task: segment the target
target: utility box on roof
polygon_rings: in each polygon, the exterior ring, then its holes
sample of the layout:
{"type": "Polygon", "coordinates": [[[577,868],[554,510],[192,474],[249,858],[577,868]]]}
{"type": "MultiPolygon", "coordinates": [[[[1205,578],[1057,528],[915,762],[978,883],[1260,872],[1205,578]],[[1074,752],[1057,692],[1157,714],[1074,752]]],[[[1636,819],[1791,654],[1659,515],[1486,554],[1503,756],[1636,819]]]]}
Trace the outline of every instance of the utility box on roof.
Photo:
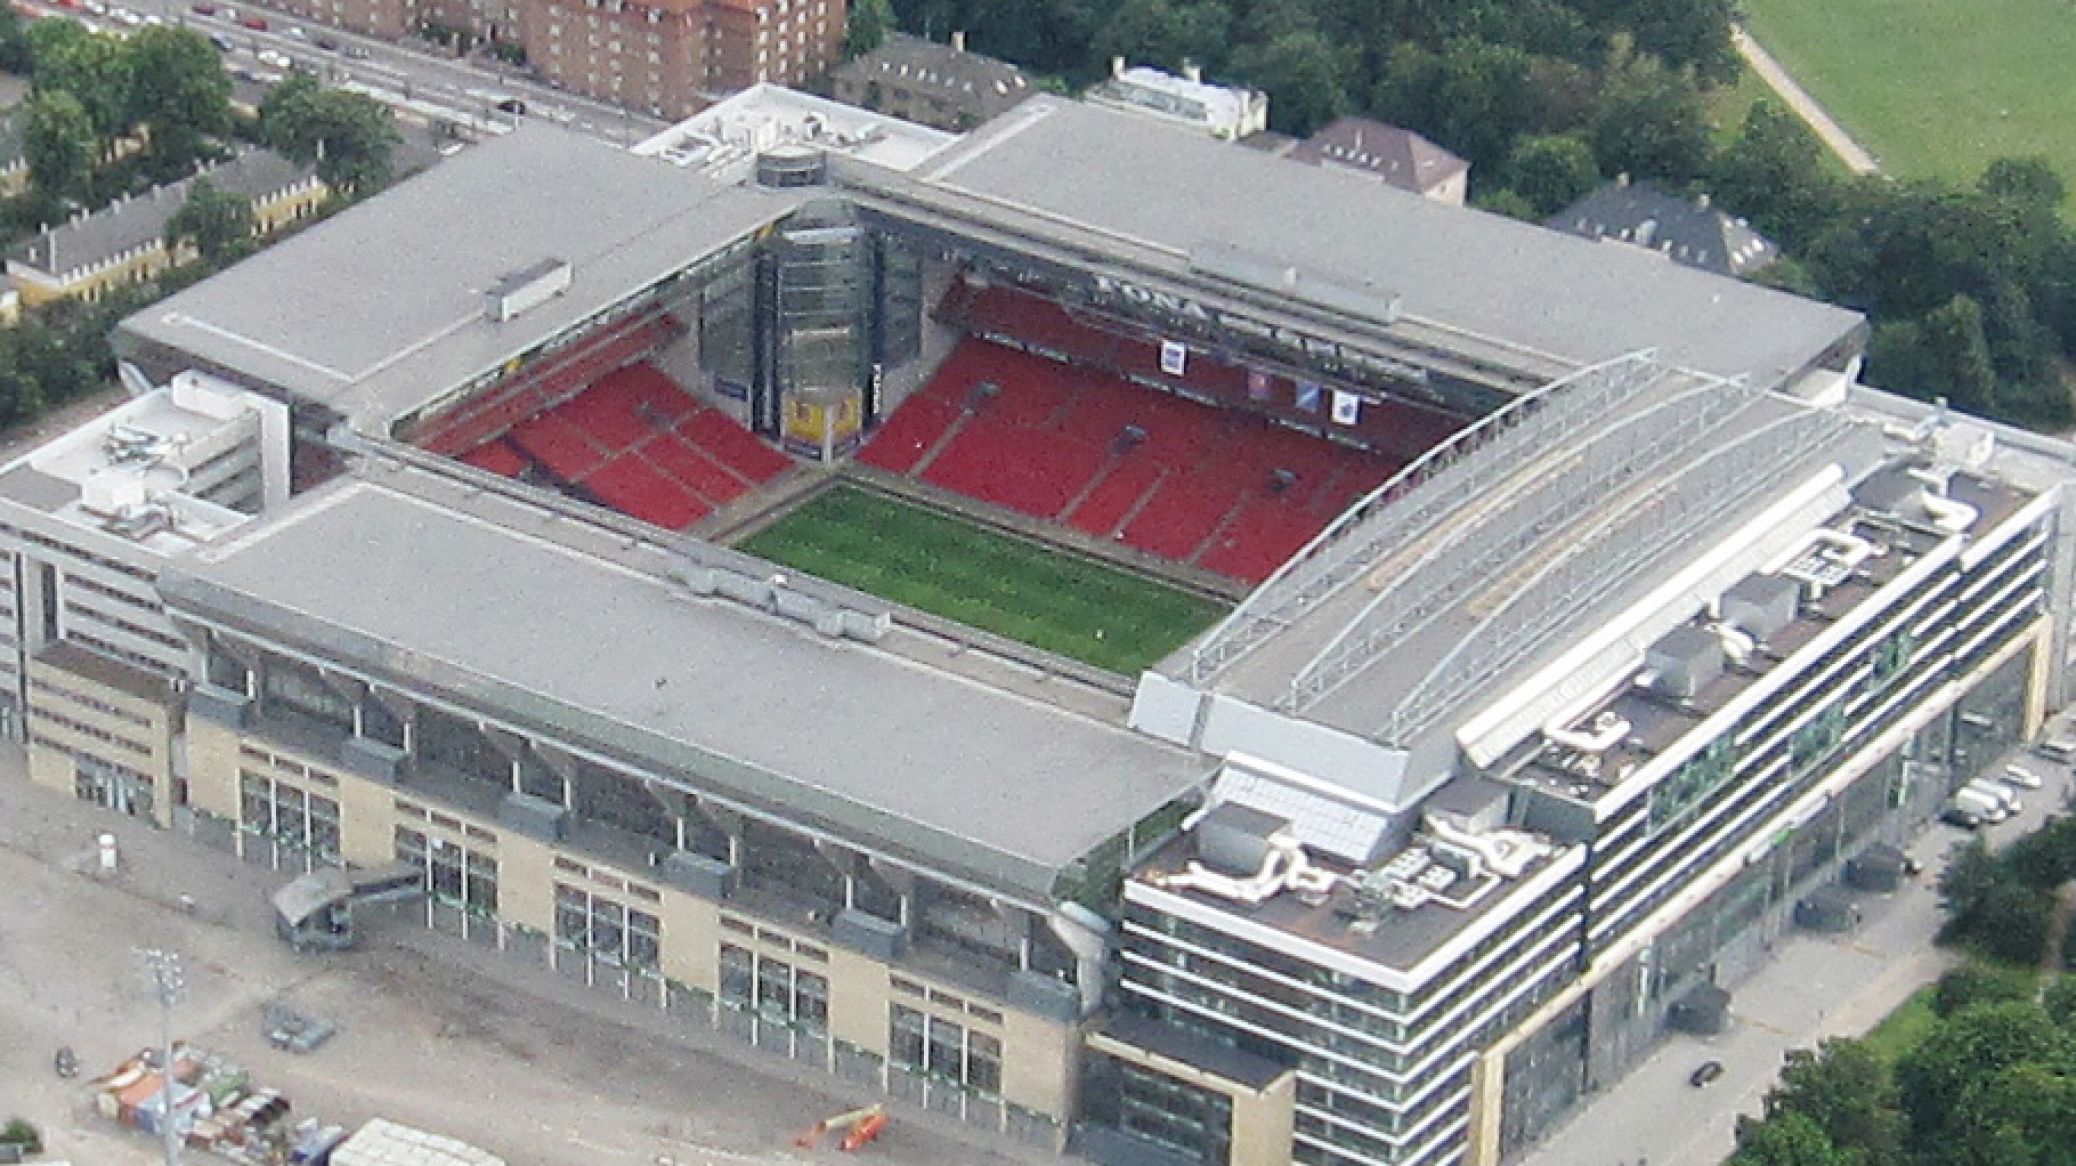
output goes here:
{"type": "Polygon", "coordinates": [[[500,322],[509,320],[548,301],[569,288],[574,277],[569,261],[557,259],[545,259],[532,265],[501,276],[488,291],[487,313],[492,320],[500,322]]]}

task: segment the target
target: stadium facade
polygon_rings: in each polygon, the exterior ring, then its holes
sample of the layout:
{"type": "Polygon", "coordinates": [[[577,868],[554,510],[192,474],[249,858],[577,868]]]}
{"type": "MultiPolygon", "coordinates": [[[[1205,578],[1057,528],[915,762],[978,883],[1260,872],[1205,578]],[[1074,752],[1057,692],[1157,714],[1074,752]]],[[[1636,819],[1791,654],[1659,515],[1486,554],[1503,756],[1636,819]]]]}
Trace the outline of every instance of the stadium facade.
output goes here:
{"type": "MultiPolygon", "coordinates": [[[[537,126],[478,148],[127,320],[116,343],[157,390],[0,471],[12,643],[4,699],[37,781],[189,833],[269,871],[405,863],[424,870],[427,925],[966,1121],[1109,1163],[1501,1163],[1646,1054],[1668,1025],[1715,1010],[1797,912],[1822,914],[1843,866],[1900,837],[2068,694],[2069,448],[1857,387],[1864,324],[1855,314],[1228,146],[1130,114],[1040,97],[958,140],[768,91],[630,153],[537,126]],[[1014,380],[934,401],[944,370],[981,352],[1035,377],[1073,370],[1048,419],[1093,393],[1162,403],[1158,421],[1106,422],[1103,471],[1161,447],[1164,426],[1221,417],[1219,463],[1256,435],[1337,453],[1330,476],[1395,467],[1315,526],[1218,625],[1139,678],[1115,677],[751,558],[710,538],[794,501],[931,409],[934,451],[1027,390],[1014,380]],[[641,474],[681,468],[670,508],[641,474]],[[609,383],[622,413],[584,404],[609,383]]],[[[1062,545],[1143,565],[1147,555],[1060,533],[1062,545]]],[[[1308,481],[1278,464],[1261,512],[1308,481]]],[[[1254,502],[1219,494],[1227,531],[1254,502]]]]}

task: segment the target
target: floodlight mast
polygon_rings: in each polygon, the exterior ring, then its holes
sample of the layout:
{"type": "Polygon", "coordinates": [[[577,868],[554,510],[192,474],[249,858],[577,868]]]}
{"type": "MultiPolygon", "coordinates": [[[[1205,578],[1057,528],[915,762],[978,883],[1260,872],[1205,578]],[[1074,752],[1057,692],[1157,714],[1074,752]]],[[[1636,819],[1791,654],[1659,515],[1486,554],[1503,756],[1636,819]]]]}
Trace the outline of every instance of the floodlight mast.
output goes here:
{"type": "Polygon", "coordinates": [[[165,1166],[179,1166],[180,1140],[175,1121],[174,1043],[172,1033],[172,1013],[174,1005],[184,996],[186,985],[184,973],[178,953],[161,949],[146,949],[142,954],[151,987],[159,1005],[161,1024],[161,1065],[164,1078],[161,1130],[165,1166]]]}

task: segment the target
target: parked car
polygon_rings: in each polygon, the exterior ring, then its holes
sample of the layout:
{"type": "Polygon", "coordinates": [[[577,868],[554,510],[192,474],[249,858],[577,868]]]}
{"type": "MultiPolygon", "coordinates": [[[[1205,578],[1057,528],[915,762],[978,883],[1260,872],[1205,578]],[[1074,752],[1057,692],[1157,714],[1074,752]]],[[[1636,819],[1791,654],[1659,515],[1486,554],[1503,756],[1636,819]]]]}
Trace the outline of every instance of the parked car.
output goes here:
{"type": "Polygon", "coordinates": [[[516,98],[506,98],[495,102],[495,108],[499,111],[514,115],[523,115],[527,113],[527,106],[523,100],[516,98]]]}
{"type": "Polygon", "coordinates": [[[211,35],[210,40],[217,50],[226,54],[234,52],[236,47],[235,43],[229,35],[219,32],[211,35]]]}
{"type": "Polygon", "coordinates": [[[216,4],[205,2],[192,4],[191,10],[197,14],[204,16],[215,16],[218,10],[216,4]]]}
{"type": "Polygon", "coordinates": [[[277,69],[287,69],[293,67],[293,61],[287,55],[277,51],[269,49],[260,51],[256,57],[260,64],[277,69]]]}
{"type": "Polygon", "coordinates": [[[284,35],[297,39],[305,39],[307,34],[300,26],[290,26],[283,29],[284,35]]]}
{"type": "Polygon", "coordinates": [[[1981,778],[1969,780],[1963,787],[1963,791],[1971,791],[1992,799],[1999,803],[2008,814],[2015,815],[2023,812],[2023,805],[2017,793],[2008,785],[1981,778]]]}
{"type": "Polygon", "coordinates": [[[268,21],[262,17],[249,15],[240,18],[238,22],[240,26],[253,31],[267,31],[269,27],[268,21]]]}
{"type": "Polygon", "coordinates": [[[2008,785],[2019,789],[2036,790],[2043,789],[2044,781],[2039,775],[2028,769],[2015,764],[2006,766],[2001,776],[2001,780],[2008,785]]]}
{"type": "Polygon", "coordinates": [[[1983,824],[1981,816],[1969,809],[1958,805],[1949,805],[1940,816],[1941,821],[1956,828],[1968,831],[1979,830],[1983,824]]]}
{"type": "Polygon", "coordinates": [[[1701,1064],[1690,1074],[1689,1081],[1690,1085],[1696,1088],[1703,1088],[1717,1080],[1723,1073],[1724,1067],[1719,1060],[1709,1060],[1701,1064]]]}
{"type": "Polygon", "coordinates": [[[316,47],[325,51],[337,51],[339,47],[339,42],[329,36],[318,36],[313,40],[316,47]]]}
{"type": "Polygon", "coordinates": [[[1983,822],[1993,824],[2006,820],[2010,815],[2001,800],[1973,789],[1965,788],[1954,794],[1952,805],[1973,814],[1983,822]]]}
{"type": "Polygon", "coordinates": [[[367,59],[370,55],[367,49],[357,45],[353,45],[345,47],[344,54],[348,59],[361,60],[367,59]]]}

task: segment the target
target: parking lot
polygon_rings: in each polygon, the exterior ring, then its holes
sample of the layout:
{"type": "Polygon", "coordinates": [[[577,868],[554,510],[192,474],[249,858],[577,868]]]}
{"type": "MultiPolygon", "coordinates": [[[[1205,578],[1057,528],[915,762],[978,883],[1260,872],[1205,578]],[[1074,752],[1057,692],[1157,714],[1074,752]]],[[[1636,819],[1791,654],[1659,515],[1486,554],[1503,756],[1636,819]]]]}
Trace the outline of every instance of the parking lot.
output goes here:
{"type": "MultiPolygon", "coordinates": [[[[157,1161],[157,1144],[92,1114],[82,1082],[158,1037],[157,1010],[147,990],[139,949],[162,946],[182,953],[190,988],[176,1015],[176,1036],[233,1056],[305,1114],[351,1126],[376,1115],[472,1141],[520,1166],[577,1161],[614,1166],[678,1166],[862,1160],[928,1166],[1011,1166],[1020,1151],[939,1118],[897,1109],[887,1134],[856,1159],[834,1149],[795,1150],[790,1139],[818,1118],[871,1101],[832,1078],[572,986],[400,921],[380,926],[362,950],[334,956],[296,956],[274,939],[265,896],[284,878],[26,784],[19,750],[0,746],[0,918],[0,1118],[19,1114],[44,1127],[51,1158],[123,1166],[157,1161]],[[309,1056],[272,1049],[262,1035],[262,1010],[276,999],[338,1023],[340,1034],[309,1056]],[[119,836],[123,868],[105,880],[95,874],[93,837],[103,829],[119,836]],[[83,1081],[59,1081],[51,1063],[60,1044],[77,1049],[83,1081]]],[[[1034,1150],[1027,1161],[1058,1161],[1034,1150]]]]}
{"type": "MultiPolygon", "coordinates": [[[[1949,825],[1934,822],[1915,839],[1907,851],[1924,872],[1889,895],[1861,895],[1862,922],[1845,934],[1827,935],[1797,930],[1784,934],[1767,966],[1733,990],[1731,1023],[1722,1034],[1705,1038],[1675,1033],[1616,1086],[1591,1099],[1522,1161],[1522,1166],[1717,1166],[1733,1151],[1736,1116],[1759,1115],[1764,1094],[1775,1082],[1787,1050],[1812,1047],[1827,1037],[1861,1035],[1955,962],[1955,956],[1931,944],[1941,920],[1936,881],[1947,854],[1970,835],[1949,825]],[[1709,1061],[1721,1062],[1722,1074],[1704,1088],[1689,1083],[1697,1067],[1709,1061]]],[[[2033,829],[2071,795],[2070,767],[2021,750],[1990,768],[1992,775],[2013,761],[2046,779],[2040,791],[2021,791],[2024,812],[1983,832],[1994,846],[2033,829]]]]}

